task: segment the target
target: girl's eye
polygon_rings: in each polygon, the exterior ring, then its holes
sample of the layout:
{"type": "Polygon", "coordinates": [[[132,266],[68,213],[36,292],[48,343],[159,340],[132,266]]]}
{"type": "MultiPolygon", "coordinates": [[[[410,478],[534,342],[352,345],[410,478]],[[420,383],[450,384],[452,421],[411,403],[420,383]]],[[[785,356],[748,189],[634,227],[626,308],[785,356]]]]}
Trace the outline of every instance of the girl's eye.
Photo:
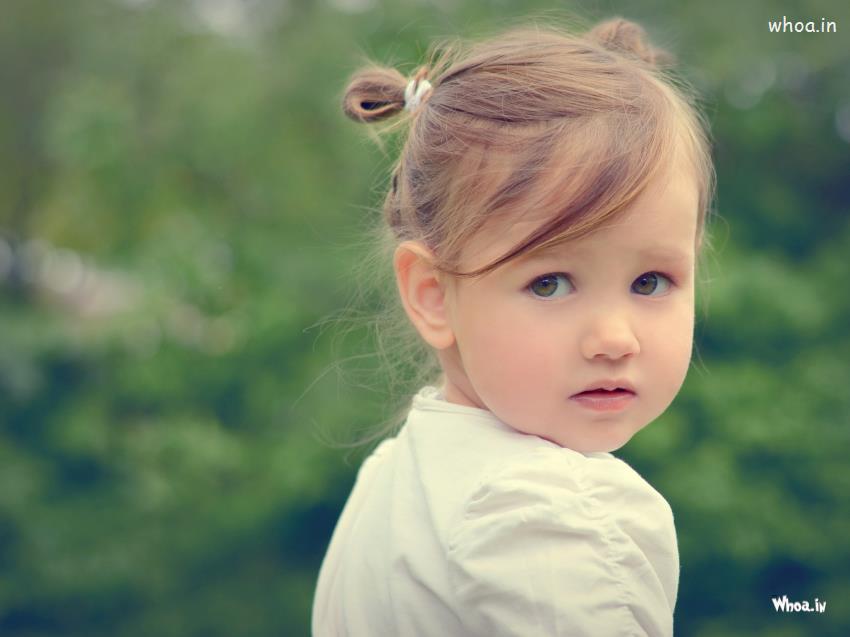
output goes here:
{"type": "Polygon", "coordinates": [[[550,273],[537,278],[529,284],[528,289],[536,296],[540,298],[553,298],[562,296],[567,293],[567,288],[572,287],[566,274],[560,273],[550,273]]]}
{"type": "Polygon", "coordinates": [[[657,296],[667,291],[672,284],[671,279],[665,275],[658,272],[647,272],[638,277],[633,283],[632,288],[638,294],[650,296],[657,296]],[[659,294],[654,294],[660,288],[659,294]]]}

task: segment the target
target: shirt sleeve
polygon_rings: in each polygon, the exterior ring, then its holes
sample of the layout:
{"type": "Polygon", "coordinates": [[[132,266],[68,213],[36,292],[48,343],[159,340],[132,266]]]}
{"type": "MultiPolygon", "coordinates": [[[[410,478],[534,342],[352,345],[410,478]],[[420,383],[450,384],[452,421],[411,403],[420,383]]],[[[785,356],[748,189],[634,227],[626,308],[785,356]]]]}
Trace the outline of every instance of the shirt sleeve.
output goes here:
{"type": "Polygon", "coordinates": [[[665,636],[673,634],[673,614],[678,583],[679,561],[672,513],[666,501],[627,464],[609,455],[595,457],[547,449],[531,453],[520,464],[504,469],[477,489],[468,501],[463,518],[450,535],[448,545],[449,572],[463,626],[469,635],[530,637],[535,636],[665,636]]]}

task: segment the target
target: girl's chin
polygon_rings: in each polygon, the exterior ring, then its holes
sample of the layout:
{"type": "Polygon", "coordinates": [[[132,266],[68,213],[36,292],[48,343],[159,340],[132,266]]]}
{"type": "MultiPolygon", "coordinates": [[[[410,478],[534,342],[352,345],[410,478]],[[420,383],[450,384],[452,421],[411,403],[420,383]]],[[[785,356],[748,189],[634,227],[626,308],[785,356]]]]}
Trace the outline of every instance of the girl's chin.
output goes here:
{"type": "Polygon", "coordinates": [[[639,430],[619,431],[616,429],[611,429],[606,432],[600,432],[600,435],[595,435],[578,438],[573,437],[567,438],[555,436],[540,436],[562,447],[571,449],[580,453],[611,453],[625,446],[639,430]]]}

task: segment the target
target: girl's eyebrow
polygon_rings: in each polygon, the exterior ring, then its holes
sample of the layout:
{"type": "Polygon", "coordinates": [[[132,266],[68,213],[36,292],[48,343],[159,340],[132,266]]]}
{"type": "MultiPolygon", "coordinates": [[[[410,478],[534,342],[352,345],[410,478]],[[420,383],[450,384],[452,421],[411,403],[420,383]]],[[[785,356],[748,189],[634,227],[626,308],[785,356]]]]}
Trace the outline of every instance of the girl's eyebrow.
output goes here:
{"type": "MultiPolygon", "coordinates": [[[[677,247],[673,246],[658,245],[641,249],[637,251],[638,256],[643,257],[654,258],[672,261],[690,261],[691,255],[687,252],[677,247]]],[[[555,244],[535,251],[524,256],[522,260],[528,262],[533,262],[561,255],[567,256],[569,253],[569,249],[563,245],[559,245],[555,244]]]]}
{"type": "Polygon", "coordinates": [[[670,260],[688,260],[692,257],[688,253],[676,247],[660,246],[653,246],[655,247],[645,248],[637,252],[641,256],[665,259],[670,260]]]}

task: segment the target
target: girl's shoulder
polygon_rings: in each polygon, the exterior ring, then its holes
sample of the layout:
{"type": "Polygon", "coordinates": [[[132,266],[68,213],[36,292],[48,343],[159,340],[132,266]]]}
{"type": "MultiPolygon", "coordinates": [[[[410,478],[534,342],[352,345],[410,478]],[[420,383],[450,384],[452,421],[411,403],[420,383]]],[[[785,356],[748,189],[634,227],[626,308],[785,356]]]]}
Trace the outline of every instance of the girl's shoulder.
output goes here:
{"type": "Polygon", "coordinates": [[[516,634],[625,634],[632,628],[636,634],[672,634],[672,612],[676,602],[679,568],[678,548],[672,512],[664,497],[626,463],[610,454],[582,454],[561,448],[543,447],[521,454],[485,478],[467,500],[461,517],[448,536],[449,575],[464,611],[481,635],[499,625],[516,624],[516,634]],[[533,622],[538,632],[528,629],[533,622]]]}
{"type": "Polygon", "coordinates": [[[630,465],[609,453],[591,453],[585,454],[552,445],[541,446],[526,450],[491,468],[481,479],[466,504],[467,516],[482,512],[482,507],[493,505],[523,508],[541,503],[550,504],[553,512],[563,507],[580,501],[584,510],[593,508],[601,510],[612,507],[645,508],[658,509],[668,516],[672,516],[669,505],[662,495],[630,465]]]}

